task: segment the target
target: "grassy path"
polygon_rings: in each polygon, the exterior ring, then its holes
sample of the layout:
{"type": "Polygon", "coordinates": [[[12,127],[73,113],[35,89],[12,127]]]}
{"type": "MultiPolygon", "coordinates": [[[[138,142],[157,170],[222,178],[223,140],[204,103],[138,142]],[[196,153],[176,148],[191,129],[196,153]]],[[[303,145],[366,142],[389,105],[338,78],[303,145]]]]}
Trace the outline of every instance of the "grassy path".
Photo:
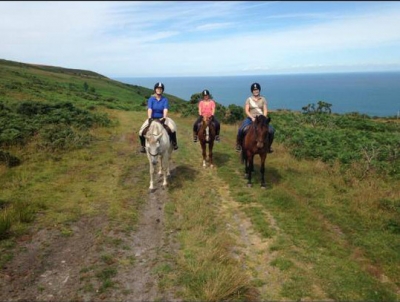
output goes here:
{"type": "MultiPolygon", "coordinates": [[[[13,226],[13,233],[19,236],[0,241],[0,260],[3,267],[0,273],[0,300],[16,301],[23,299],[34,301],[66,300],[94,301],[109,300],[118,301],[133,300],[138,297],[147,300],[177,300],[216,301],[233,299],[260,300],[394,300],[399,297],[398,266],[387,268],[385,263],[360,244],[357,246],[346,217],[337,215],[340,208],[337,188],[344,188],[343,178],[335,175],[336,171],[318,163],[295,161],[279,143],[274,146],[275,152],[267,157],[266,170],[267,190],[262,190],[258,185],[259,177],[255,172],[253,188],[247,188],[238,154],[233,150],[237,127],[222,125],[221,142],[214,147],[214,169],[203,168],[200,145],[192,142],[192,120],[171,114],[178,126],[178,138],[179,150],[172,154],[172,176],[167,190],[158,189],[153,193],[148,192],[149,181],[148,162],[145,154],[140,154],[137,133],[143,120],[143,112],[108,111],[118,123],[114,128],[92,130],[98,138],[91,147],[61,155],[53,154],[51,158],[34,150],[23,150],[25,164],[9,171],[2,170],[1,198],[26,205],[36,213],[35,220],[13,226]]],[[[340,195],[341,201],[362,194],[372,194],[374,186],[358,183],[359,189],[348,189],[348,195],[340,195]]],[[[395,194],[389,189],[381,194],[395,194]]],[[[394,258],[388,249],[387,256],[394,258]]]]}

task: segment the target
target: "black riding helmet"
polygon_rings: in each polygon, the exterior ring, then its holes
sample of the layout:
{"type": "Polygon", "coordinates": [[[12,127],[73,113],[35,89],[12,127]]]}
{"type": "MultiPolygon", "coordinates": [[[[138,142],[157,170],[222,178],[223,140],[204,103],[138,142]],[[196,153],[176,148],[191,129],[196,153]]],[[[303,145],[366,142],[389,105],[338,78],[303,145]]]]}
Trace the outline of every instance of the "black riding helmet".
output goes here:
{"type": "Polygon", "coordinates": [[[253,90],[260,90],[261,92],[261,87],[259,83],[253,83],[251,86],[251,92],[253,92],[253,90]]]}
{"type": "Polygon", "coordinates": [[[209,91],[205,89],[204,91],[203,89],[202,95],[204,96],[208,95],[209,96],[210,95],[209,91]]]}
{"type": "Polygon", "coordinates": [[[164,90],[164,84],[160,82],[159,82],[154,85],[154,90],[155,92],[156,88],[162,88],[163,92],[164,90]]]}

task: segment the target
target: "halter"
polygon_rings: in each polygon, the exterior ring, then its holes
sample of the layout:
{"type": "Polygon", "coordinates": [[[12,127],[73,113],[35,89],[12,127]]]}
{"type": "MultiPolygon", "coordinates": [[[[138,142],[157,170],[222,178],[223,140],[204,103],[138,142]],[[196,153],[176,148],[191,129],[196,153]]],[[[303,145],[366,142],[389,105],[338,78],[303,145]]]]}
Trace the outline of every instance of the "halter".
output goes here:
{"type": "MultiPolygon", "coordinates": [[[[258,129],[259,123],[262,124],[263,124],[263,121],[258,120],[258,118],[257,116],[258,123],[253,123],[255,135],[256,137],[256,142],[259,143],[263,143],[263,144],[267,141],[267,137],[264,140],[260,141],[258,141],[258,135],[257,131],[258,129]]],[[[268,127],[268,123],[264,126],[268,127]]],[[[267,131],[269,130],[268,129],[267,127],[267,131]]],[[[268,137],[268,132],[267,133],[267,135],[268,137]]]]}
{"type": "MultiPolygon", "coordinates": [[[[157,141],[155,142],[159,142],[159,141],[162,136],[162,133],[158,134],[148,133],[146,134],[150,136],[157,137],[158,135],[158,139],[154,139],[157,141]]],[[[147,151],[149,155],[154,157],[160,155],[159,149],[160,149],[158,146],[157,150],[158,150],[156,154],[152,154],[149,149],[150,148],[146,148],[147,151]]],[[[160,124],[162,123],[158,121],[160,124]]]]}
{"type": "Polygon", "coordinates": [[[156,154],[152,154],[147,148],[147,152],[148,150],[149,155],[154,157],[160,155],[160,154],[158,151],[156,154]]]}

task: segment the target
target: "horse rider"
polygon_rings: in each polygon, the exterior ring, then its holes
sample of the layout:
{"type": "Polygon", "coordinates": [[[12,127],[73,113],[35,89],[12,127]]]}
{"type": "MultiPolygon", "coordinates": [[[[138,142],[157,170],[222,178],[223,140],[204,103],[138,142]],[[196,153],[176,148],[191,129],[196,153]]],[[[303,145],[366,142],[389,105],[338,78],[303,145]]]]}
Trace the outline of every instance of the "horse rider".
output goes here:
{"type": "MultiPolygon", "coordinates": [[[[263,115],[267,118],[268,111],[266,98],[260,95],[261,87],[259,83],[253,83],[250,88],[252,95],[246,99],[244,109],[247,116],[245,120],[242,123],[238,130],[236,144],[236,151],[240,153],[244,135],[244,128],[254,122],[257,115],[263,115]]],[[[268,153],[272,153],[273,151],[271,147],[274,137],[275,129],[269,124],[269,148],[268,153]]]]}
{"type": "Polygon", "coordinates": [[[144,122],[139,131],[139,135],[141,146],[140,153],[146,153],[145,144],[145,134],[150,124],[154,119],[158,119],[162,123],[166,129],[170,137],[174,150],[178,149],[176,134],[176,130],[171,122],[168,116],[169,102],[168,98],[163,95],[164,89],[164,83],[159,82],[154,85],[154,94],[148,99],[147,104],[147,113],[148,119],[144,122]]]}
{"type": "Polygon", "coordinates": [[[199,101],[198,106],[198,111],[199,117],[198,117],[193,125],[193,142],[197,143],[198,137],[197,135],[198,131],[198,127],[199,123],[203,120],[203,117],[207,117],[205,118],[211,117],[213,124],[214,122],[216,134],[215,140],[218,142],[220,141],[220,136],[219,138],[220,130],[220,124],[218,120],[214,117],[215,112],[216,104],[214,100],[210,98],[210,94],[209,90],[206,89],[202,91],[202,100],[199,101]]]}

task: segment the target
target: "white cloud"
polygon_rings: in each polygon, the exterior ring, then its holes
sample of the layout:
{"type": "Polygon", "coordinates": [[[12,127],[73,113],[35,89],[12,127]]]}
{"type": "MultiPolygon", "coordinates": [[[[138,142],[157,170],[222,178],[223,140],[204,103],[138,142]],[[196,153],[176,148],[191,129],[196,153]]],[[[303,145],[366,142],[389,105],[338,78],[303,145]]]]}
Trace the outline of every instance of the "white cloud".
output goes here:
{"type": "Polygon", "coordinates": [[[380,9],[356,15],[321,12],[274,12],[274,8],[279,8],[279,3],[261,2],[200,2],[112,2],[0,2],[0,58],[24,62],[87,69],[109,76],[151,76],[198,75],[228,75],[273,72],[336,68],[342,66],[388,68],[400,65],[400,57],[396,51],[400,45],[400,6],[395,3],[386,9],[387,3],[380,9]],[[258,23],[250,18],[255,12],[259,14],[258,23]],[[296,23],[297,17],[314,22],[296,23]],[[286,23],[279,27],[274,20],[286,23]],[[256,9],[264,9],[261,15],[256,9]]]}

